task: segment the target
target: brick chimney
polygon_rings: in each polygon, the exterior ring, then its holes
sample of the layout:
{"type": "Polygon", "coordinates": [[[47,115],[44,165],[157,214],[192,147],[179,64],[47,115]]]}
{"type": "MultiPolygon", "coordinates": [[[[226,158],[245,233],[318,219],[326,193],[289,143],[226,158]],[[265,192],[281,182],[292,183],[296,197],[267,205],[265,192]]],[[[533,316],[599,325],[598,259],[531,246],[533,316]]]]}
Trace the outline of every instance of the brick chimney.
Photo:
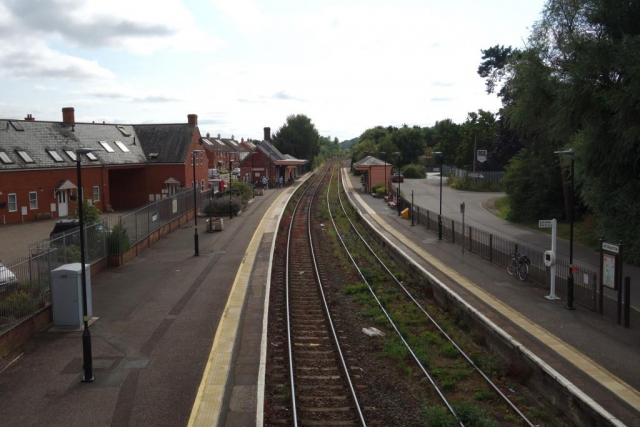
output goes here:
{"type": "Polygon", "coordinates": [[[192,126],[197,126],[197,114],[189,114],[188,117],[188,124],[192,126]]]}
{"type": "Polygon", "coordinates": [[[75,117],[74,108],[72,107],[64,107],[63,109],[62,107],[63,122],[71,125],[75,125],[75,117]]]}
{"type": "Polygon", "coordinates": [[[206,137],[209,138],[210,138],[210,134],[211,133],[207,132],[206,137]]]}
{"type": "Polygon", "coordinates": [[[26,121],[32,122],[36,120],[35,119],[32,115],[33,114],[27,114],[27,116],[23,119],[26,121]]]}
{"type": "Polygon", "coordinates": [[[264,130],[264,140],[271,141],[270,127],[265,127],[264,130]]]}

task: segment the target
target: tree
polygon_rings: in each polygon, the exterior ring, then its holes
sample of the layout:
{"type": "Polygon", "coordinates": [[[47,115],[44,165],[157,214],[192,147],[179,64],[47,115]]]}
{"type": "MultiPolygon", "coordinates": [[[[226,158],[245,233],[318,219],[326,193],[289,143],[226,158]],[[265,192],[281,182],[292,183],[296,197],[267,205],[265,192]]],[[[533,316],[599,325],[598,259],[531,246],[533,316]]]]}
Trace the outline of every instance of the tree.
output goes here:
{"type": "Polygon", "coordinates": [[[440,151],[444,153],[446,163],[451,163],[454,159],[457,148],[461,138],[460,130],[460,126],[452,121],[451,119],[446,119],[441,121],[437,121],[433,127],[434,131],[435,151],[440,151]]]}
{"type": "Polygon", "coordinates": [[[292,155],[294,157],[308,160],[313,166],[316,157],[319,153],[320,149],[319,142],[319,134],[310,118],[301,114],[288,116],[284,125],[278,129],[273,138],[274,144],[281,152],[292,155]]]}

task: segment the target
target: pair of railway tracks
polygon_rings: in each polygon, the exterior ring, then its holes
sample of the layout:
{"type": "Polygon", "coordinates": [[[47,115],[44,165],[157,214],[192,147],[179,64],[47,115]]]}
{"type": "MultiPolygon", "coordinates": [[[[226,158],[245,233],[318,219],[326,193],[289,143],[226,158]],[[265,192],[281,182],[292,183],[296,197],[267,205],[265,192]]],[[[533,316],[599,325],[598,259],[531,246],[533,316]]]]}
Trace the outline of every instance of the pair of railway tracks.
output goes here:
{"type": "Polygon", "coordinates": [[[527,418],[473,361],[415,298],[378,255],[351,219],[344,205],[340,192],[340,178],[338,178],[337,197],[340,211],[332,211],[331,190],[335,169],[329,167],[310,184],[295,205],[289,225],[286,241],[285,268],[283,280],[285,286],[274,306],[276,311],[275,318],[282,321],[283,327],[272,345],[278,348],[279,353],[274,359],[278,364],[282,406],[273,407],[267,419],[268,424],[341,426],[348,425],[378,425],[374,417],[359,402],[357,380],[351,373],[348,351],[343,350],[345,344],[334,320],[325,293],[325,280],[317,263],[330,260],[318,260],[311,224],[314,199],[328,177],[326,208],[341,245],[368,290],[404,345],[442,404],[455,418],[460,426],[464,424],[438,383],[401,332],[364,273],[359,257],[354,255],[346,242],[347,238],[364,245],[387,275],[389,282],[393,282],[427,319],[432,329],[453,345],[461,356],[508,406],[520,421],[512,424],[534,426],[527,418]],[[339,217],[348,220],[350,237],[345,229],[340,230],[334,219],[339,217]]]}

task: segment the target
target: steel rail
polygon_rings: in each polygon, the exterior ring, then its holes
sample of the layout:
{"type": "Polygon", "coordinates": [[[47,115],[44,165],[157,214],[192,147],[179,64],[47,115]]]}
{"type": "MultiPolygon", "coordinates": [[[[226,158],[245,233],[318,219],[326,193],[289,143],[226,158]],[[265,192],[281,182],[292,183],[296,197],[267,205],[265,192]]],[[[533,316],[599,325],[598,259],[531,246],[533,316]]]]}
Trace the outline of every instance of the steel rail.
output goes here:
{"type": "MultiPolygon", "coordinates": [[[[431,322],[439,331],[459,352],[469,363],[516,413],[531,427],[536,427],[515,405],[473,361],[462,349],[443,329],[437,322],[422,306],[396,277],[382,260],[378,256],[366,240],[357,229],[345,209],[340,193],[340,185],[338,188],[338,199],[344,214],[353,229],[367,248],[389,275],[413,302],[416,306],[431,322]]],[[[340,176],[340,181],[345,192],[344,185],[340,176]]]]}
{"type": "MultiPolygon", "coordinates": [[[[345,375],[346,380],[349,386],[354,404],[357,410],[360,421],[363,427],[367,426],[348,369],[331,316],[324,292],[317,264],[313,243],[311,228],[311,210],[312,204],[318,189],[323,182],[327,174],[332,168],[328,167],[321,178],[316,183],[317,185],[308,201],[307,222],[308,240],[310,247],[316,278],[322,298],[324,307],[334,340],[345,375]]],[[[290,223],[287,240],[285,279],[286,306],[287,312],[287,324],[288,346],[290,365],[290,375],[292,399],[292,408],[294,425],[298,426],[296,405],[295,400],[295,390],[293,362],[293,355],[291,341],[290,307],[289,302],[289,266],[291,235],[295,218],[300,202],[311,186],[310,184],[305,191],[300,197],[297,202],[292,213],[292,219],[290,223]]]]}
{"type": "Polygon", "coordinates": [[[346,245],[338,229],[333,217],[329,199],[331,183],[333,175],[331,177],[326,199],[330,217],[337,235],[342,245],[361,278],[367,286],[371,294],[397,334],[411,355],[433,387],[437,394],[449,411],[455,418],[461,427],[465,427],[463,423],[458,417],[453,408],[435,382],[435,381],[421,362],[411,347],[402,335],[389,314],[382,304],[373,290],[369,282],[364,275],[346,245]]]}

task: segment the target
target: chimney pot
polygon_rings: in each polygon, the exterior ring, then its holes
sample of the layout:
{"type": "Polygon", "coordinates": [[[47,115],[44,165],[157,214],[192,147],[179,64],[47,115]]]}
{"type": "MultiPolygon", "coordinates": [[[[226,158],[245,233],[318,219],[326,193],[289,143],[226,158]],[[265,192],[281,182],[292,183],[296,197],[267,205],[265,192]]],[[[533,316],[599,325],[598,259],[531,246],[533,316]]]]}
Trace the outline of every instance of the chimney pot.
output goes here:
{"type": "Polygon", "coordinates": [[[188,117],[188,124],[192,126],[197,126],[197,114],[189,114],[188,117]]]}
{"type": "Polygon", "coordinates": [[[271,141],[270,127],[265,127],[264,130],[264,140],[271,141]]]}
{"type": "Polygon", "coordinates": [[[217,135],[218,140],[219,139],[220,139],[221,136],[219,132],[217,135]]]}
{"type": "Polygon", "coordinates": [[[206,137],[209,138],[210,137],[210,133],[208,132],[207,131],[206,137]]]}
{"type": "Polygon", "coordinates": [[[232,135],[231,138],[231,140],[235,140],[234,135],[232,135]]]}
{"type": "Polygon", "coordinates": [[[31,115],[33,114],[27,114],[27,118],[26,116],[24,120],[26,121],[30,121],[31,122],[35,121],[35,118],[31,115]]]}
{"type": "Polygon", "coordinates": [[[63,109],[62,107],[63,122],[73,126],[75,123],[75,117],[74,108],[72,107],[64,107],[63,109]]]}

